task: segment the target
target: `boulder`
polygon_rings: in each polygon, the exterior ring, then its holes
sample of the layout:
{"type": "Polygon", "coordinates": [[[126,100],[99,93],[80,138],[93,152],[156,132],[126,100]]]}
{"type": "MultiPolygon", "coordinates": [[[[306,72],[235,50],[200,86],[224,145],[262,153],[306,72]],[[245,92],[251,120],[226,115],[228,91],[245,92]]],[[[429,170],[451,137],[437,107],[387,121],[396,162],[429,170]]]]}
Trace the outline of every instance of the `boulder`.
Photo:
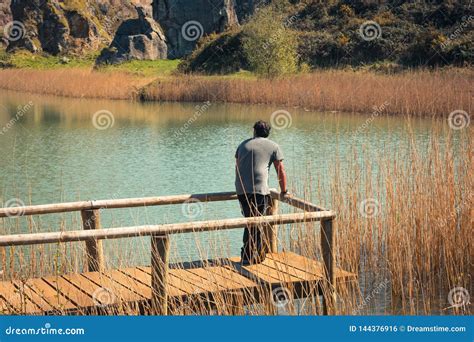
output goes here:
{"type": "Polygon", "coordinates": [[[159,25],[154,20],[151,15],[151,11],[145,7],[139,6],[136,7],[138,19],[130,19],[123,22],[119,27],[112,42],[108,48],[102,50],[100,55],[96,61],[96,65],[105,64],[114,64],[133,59],[142,60],[154,60],[167,58],[167,48],[166,39],[159,25]]]}
{"type": "Polygon", "coordinates": [[[166,36],[168,44],[168,59],[180,58],[191,53],[194,49],[199,39],[203,36],[215,32],[220,33],[233,26],[238,25],[238,19],[236,13],[236,5],[235,0],[154,0],[152,4],[153,10],[153,17],[162,27],[166,36]]]}

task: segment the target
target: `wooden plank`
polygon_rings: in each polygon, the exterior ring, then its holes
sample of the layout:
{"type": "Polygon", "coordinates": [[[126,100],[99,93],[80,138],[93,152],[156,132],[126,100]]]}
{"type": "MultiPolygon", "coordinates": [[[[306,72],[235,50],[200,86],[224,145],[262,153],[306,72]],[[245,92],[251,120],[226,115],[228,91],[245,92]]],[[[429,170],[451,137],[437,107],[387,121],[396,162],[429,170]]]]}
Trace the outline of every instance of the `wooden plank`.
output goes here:
{"type": "Polygon", "coordinates": [[[41,308],[31,301],[29,299],[23,292],[23,294],[10,282],[0,282],[0,297],[4,299],[10,308],[17,314],[21,313],[34,314],[40,313],[42,312],[41,308]]]}
{"type": "MultiPolygon", "coordinates": [[[[170,269],[169,272],[170,279],[169,280],[169,287],[170,295],[173,289],[177,289],[181,295],[195,295],[203,293],[203,289],[195,287],[190,283],[177,276],[177,274],[183,270],[175,269],[170,269]]],[[[139,267],[138,269],[146,273],[151,277],[151,267],[139,267]]]]}
{"type": "MultiPolygon", "coordinates": [[[[286,262],[297,268],[301,269],[316,276],[323,276],[324,269],[322,263],[318,261],[302,256],[292,252],[283,252],[285,253],[272,254],[267,255],[271,258],[284,262],[286,262]]],[[[353,279],[357,278],[356,274],[352,273],[336,267],[335,272],[336,278],[342,278],[353,279]]]]}
{"type": "Polygon", "coordinates": [[[207,292],[206,290],[200,287],[196,286],[192,283],[182,278],[177,276],[177,270],[170,270],[170,283],[173,287],[177,288],[186,293],[186,295],[191,296],[203,295],[207,292]]]}
{"type": "MultiPolygon", "coordinates": [[[[53,308],[60,311],[76,309],[78,307],[69,300],[49,284],[39,277],[34,279],[30,279],[26,281],[25,285],[32,290],[49,304],[50,308],[53,308]]],[[[36,299],[31,298],[37,305],[36,299]]],[[[47,309],[43,311],[48,311],[47,309]]]]}
{"type": "Polygon", "coordinates": [[[42,279],[49,284],[54,288],[59,291],[79,308],[87,308],[95,306],[95,304],[91,296],[87,295],[61,276],[49,276],[42,279]]]}
{"type": "MultiPolygon", "coordinates": [[[[25,284],[23,284],[19,281],[13,281],[13,283],[17,288],[18,289],[22,289],[22,290],[27,297],[38,306],[41,310],[45,312],[52,311],[57,311],[62,309],[57,306],[59,305],[54,305],[53,303],[49,303],[41,294],[36,292],[29,286],[25,284]]],[[[28,280],[29,282],[32,280],[28,280]]]]}
{"type": "Polygon", "coordinates": [[[92,201],[92,207],[97,209],[112,208],[125,208],[145,206],[152,206],[176,204],[181,204],[191,200],[202,202],[225,201],[238,199],[235,192],[219,192],[217,193],[187,194],[181,195],[173,195],[156,197],[134,198],[107,200],[100,200],[92,201]]]}
{"type": "MultiPolygon", "coordinates": [[[[62,277],[75,286],[94,300],[94,293],[100,289],[101,287],[87,278],[79,274],[69,274],[62,277]]],[[[103,300],[100,298],[95,298],[97,299],[93,302],[102,305],[107,305],[111,304],[109,300],[103,300]]]]}
{"type": "Polygon", "coordinates": [[[16,217],[17,216],[38,215],[54,213],[58,213],[76,211],[84,209],[90,209],[92,204],[91,201],[81,201],[77,202],[72,202],[51,204],[39,205],[28,206],[9,208],[0,208],[0,218],[10,216],[12,210],[15,210],[16,217]]]}
{"type": "Polygon", "coordinates": [[[234,257],[229,259],[235,263],[234,266],[237,266],[236,269],[241,272],[242,275],[246,276],[250,274],[270,284],[283,283],[300,282],[300,279],[292,275],[290,275],[284,272],[280,272],[264,264],[256,264],[245,266],[240,265],[240,257],[234,257]],[[246,272],[242,272],[243,269],[246,272]]]}
{"type": "Polygon", "coordinates": [[[234,200],[238,197],[235,192],[220,192],[218,193],[188,194],[153,197],[133,198],[106,200],[84,201],[37,205],[9,208],[0,208],[0,217],[9,217],[14,210],[17,216],[36,215],[77,211],[91,209],[120,208],[125,208],[145,206],[152,206],[184,203],[190,199],[194,199],[203,202],[234,200]]]}
{"type": "Polygon", "coordinates": [[[283,196],[280,192],[275,189],[270,189],[270,193],[271,197],[278,200],[288,204],[296,208],[301,209],[304,211],[325,211],[328,209],[323,208],[303,199],[298,198],[288,194],[283,196]]]}
{"type": "Polygon", "coordinates": [[[214,266],[215,267],[210,267],[194,269],[188,269],[198,275],[205,276],[207,272],[209,274],[216,279],[219,283],[223,284],[225,288],[232,289],[236,289],[253,288],[257,286],[257,284],[246,278],[224,267],[214,266]],[[204,269],[206,271],[200,271],[204,269]]]}
{"type": "Polygon", "coordinates": [[[276,270],[279,272],[283,272],[290,275],[294,276],[298,278],[302,281],[312,281],[319,280],[319,278],[315,277],[311,274],[299,269],[292,266],[285,262],[284,262],[270,258],[269,258],[267,254],[267,258],[261,263],[276,270]]]}
{"type": "Polygon", "coordinates": [[[211,271],[209,266],[209,268],[200,268],[188,269],[187,271],[192,274],[199,277],[203,280],[208,281],[218,286],[219,290],[240,289],[241,287],[237,284],[230,280],[218,274],[211,271]]]}
{"type": "MultiPolygon", "coordinates": [[[[142,296],[134,292],[117,282],[103,275],[98,272],[86,272],[81,275],[92,281],[109,294],[104,298],[105,304],[109,305],[119,303],[130,302],[134,302],[139,301],[144,299],[142,296]]],[[[101,290],[97,290],[96,294],[101,290]]],[[[97,300],[100,296],[96,296],[97,300]]]]}
{"type": "Polygon", "coordinates": [[[213,267],[209,269],[211,270],[211,271],[220,275],[228,279],[233,281],[235,283],[244,288],[254,288],[258,286],[258,284],[243,276],[233,270],[230,269],[226,267],[213,267]]]}
{"type": "Polygon", "coordinates": [[[322,264],[314,260],[309,259],[290,252],[285,252],[283,253],[273,253],[266,255],[269,259],[277,261],[302,271],[307,274],[309,278],[314,280],[318,280],[322,279],[324,275],[323,270],[322,264]]]}
{"type": "Polygon", "coordinates": [[[218,283],[212,278],[204,278],[188,270],[179,270],[181,271],[174,274],[178,276],[182,279],[192,284],[196,287],[201,288],[205,292],[209,292],[213,293],[215,292],[224,291],[226,288],[218,283]]]}
{"type": "MultiPolygon", "coordinates": [[[[151,270],[145,271],[150,267],[139,267],[137,268],[132,268],[120,269],[119,271],[135,279],[150,288],[150,300],[151,298],[151,270]]],[[[179,289],[173,284],[171,278],[168,290],[170,296],[182,296],[186,294],[185,292],[179,289]]]]}
{"type": "Polygon", "coordinates": [[[139,295],[145,299],[151,299],[151,287],[147,286],[126,274],[121,272],[118,270],[107,270],[102,274],[117,282],[139,295]]]}
{"type": "Polygon", "coordinates": [[[226,230],[245,227],[249,225],[282,224],[318,221],[336,216],[333,211],[321,211],[319,212],[313,212],[282,214],[269,216],[263,216],[217,220],[199,221],[169,224],[136,226],[116,228],[109,228],[97,230],[82,230],[54,232],[4,235],[0,237],[0,247],[5,246],[27,245],[79,241],[84,241],[92,239],[111,239],[142,236],[174,234],[183,233],[191,233],[207,231],[226,230]]]}

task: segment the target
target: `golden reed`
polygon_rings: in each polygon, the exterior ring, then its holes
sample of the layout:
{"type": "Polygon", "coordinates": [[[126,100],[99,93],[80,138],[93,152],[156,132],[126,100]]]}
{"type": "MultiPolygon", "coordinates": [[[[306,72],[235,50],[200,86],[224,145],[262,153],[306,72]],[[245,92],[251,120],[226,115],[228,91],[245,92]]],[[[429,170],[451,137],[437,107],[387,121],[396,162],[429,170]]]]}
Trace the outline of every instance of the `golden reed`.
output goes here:
{"type": "Polygon", "coordinates": [[[434,117],[447,117],[453,110],[462,110],[472,113],[472,87],[474,79],[474,72],[467,69],[450,68],[438,70],[416,70],[393,74],[378,74],[373,72],[338,70],[319,70],[311,73],[276,79],[254,79],[233,77],[177,76],[153,78],[140,77],[124,72],[96,72],[85,69],[34,70],[20,69],[0,70],[0,88],[12,90],[81,98],[139,99],[147,101],[180,101],[199,102],[210,101],[252,104],[275,104],[324,111],[361,112],[369,113],[373,111],[374,106],[386,102],[391,104],[384,109],[384,114],[395,114],[434,117]]]}

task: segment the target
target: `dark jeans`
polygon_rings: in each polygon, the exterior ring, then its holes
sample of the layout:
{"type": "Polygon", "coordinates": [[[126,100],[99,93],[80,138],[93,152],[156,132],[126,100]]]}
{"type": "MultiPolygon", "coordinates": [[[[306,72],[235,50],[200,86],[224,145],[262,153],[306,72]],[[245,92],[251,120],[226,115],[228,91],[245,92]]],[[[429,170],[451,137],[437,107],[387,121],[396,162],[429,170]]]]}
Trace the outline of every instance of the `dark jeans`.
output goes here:
{"type": "MultiPolygon", "coordinates": [[[[263,246],[263,226],[247,226],[244,231],[243,240],[243,246],[241,250],[241,255],[242,263],[253,264],[262,262],[265,258],[265,246],[263,246]]],[[[243,195],[237,195],[242,209],[242,214],[246,217],[253,217],[266,215],[270,204],[270,195],[252,194],[247,194],[243,195]]]]}

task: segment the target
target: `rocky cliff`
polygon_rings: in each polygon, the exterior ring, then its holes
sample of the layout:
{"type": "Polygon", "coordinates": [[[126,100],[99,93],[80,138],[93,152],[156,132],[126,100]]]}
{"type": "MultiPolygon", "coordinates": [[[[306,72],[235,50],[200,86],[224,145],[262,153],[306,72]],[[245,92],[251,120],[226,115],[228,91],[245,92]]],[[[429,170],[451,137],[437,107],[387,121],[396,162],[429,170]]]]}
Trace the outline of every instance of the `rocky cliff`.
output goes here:
{"type": "Polygon", "coordinates": [[[138,18],[125,20],[119,27],[111,44],[110,47],[103,49],[96,62],[98,65],[103,64],[114,64],[133,59],[144,60],[166,59],[168,54],[167,46],[165,36],[161,28],[156,21],[152,18],[151,13],[147,7],[139,6],[136,7],[138,18]]]}
{"type": "Polygon", "coordinates": [[[117,62],[122,60],[135,59],[180,58],[191,53],[201,37],[213,33],[220,33],[244,20],[255,9],[255,4],[266,0],[15,0],[11,5],[12,18],[7,14],[6,5],[2,4],[4,14],[0,13],[0,22],[11,23],[6,36],[9,52],[18,49],[26,49],[32,52],[45,52],[53,55],[64,54],[83,54],[106,47],[102,52],[100,62],[117,62]],[[138,2],[145,11],[142,17],[136,15],[135,6],[138,2]]]}
{"type": "Polygon", "coordinates": [[[9,43],[8,50],[20,49],[26,49],[32,52],[44,52],[56,55],[63,53],[74,54],[82,54],[88,51],[96,50],[110,42],[117,27],[125,20],[134,16],[135,11],[133,6],[129,1],[123,0],[17,0],[11,3],[12,23],[6,33],[6,37],[9,43]]]}
{"type": "Polygon", "coordinates": [[[163,27],[168,43],[168,58],[179,58],[192,52],[197,42],[203,36],[215,32],[221,32],[230,27],[238,24],[238,19],[236,11],[236,4],[235,0],[154,0],[152,4],[153,10],[153,17],[163,27]]]}
{"type": "Polygon", "coordinates": [[[6,38],[3,37],[3,34],[5,25],[12,21],[10,7],[10,0],[8,0],[2,1],[0,4],[0,46],[6,46],[8,42],[6,38]]]}

